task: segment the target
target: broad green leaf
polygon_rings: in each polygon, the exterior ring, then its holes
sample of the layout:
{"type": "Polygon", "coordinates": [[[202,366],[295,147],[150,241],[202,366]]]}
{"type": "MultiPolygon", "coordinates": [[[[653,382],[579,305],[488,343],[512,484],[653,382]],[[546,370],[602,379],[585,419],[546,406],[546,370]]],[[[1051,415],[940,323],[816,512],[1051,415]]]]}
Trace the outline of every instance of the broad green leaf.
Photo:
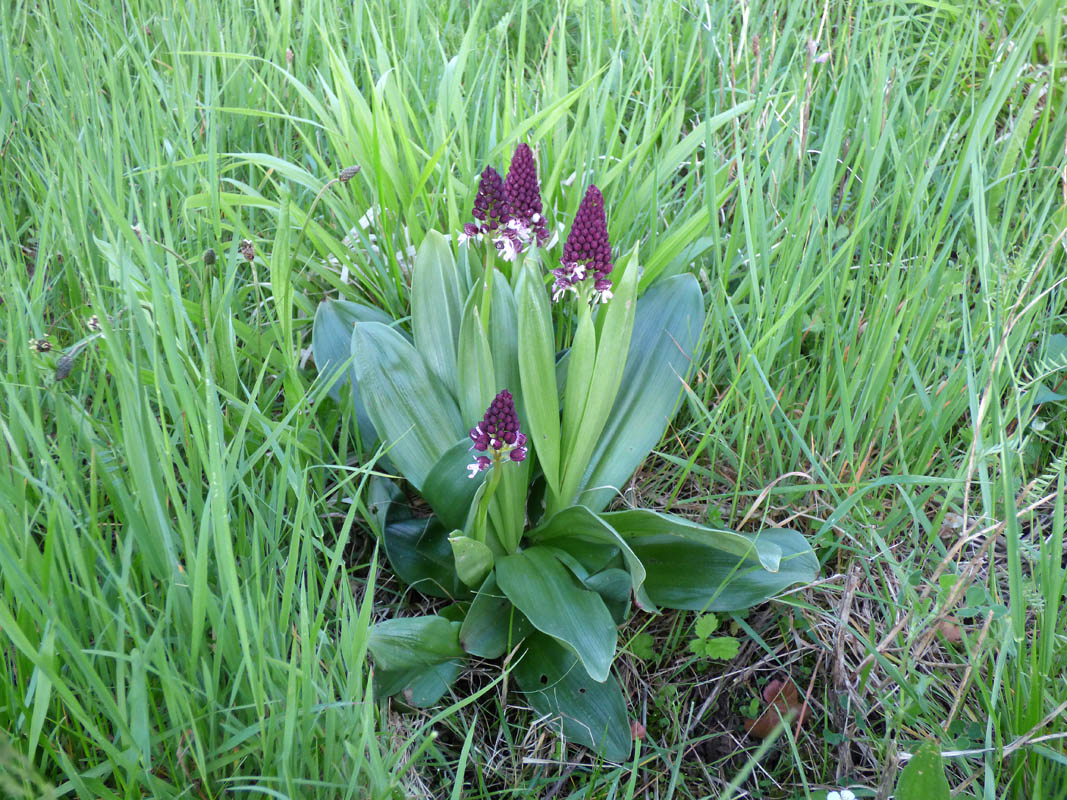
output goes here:
{"type": "Polygon", "coordinates": [[[597,348],[596,333],[589,306],[583,303],[579,309],[579,320],[572,344],[568,354],[568,365],[563,404],[561,457],[564,464],[568,464],[576,444],[576,440],[592,385],[597,348]]]}
{"type": "Polygon", "coordinates": [[[618,568],[608,568],[597,573],[589,575],[582,581],[585,586],[600,595],[617,625],[625,621],[630,606],[631,586],[631,575],[627,570],[618,568]]]}
{"type": "Polygon", "coordinates": [[[318,371],[323,380],[329,387],[329,394],[336,401],[340,401],[342,388],[347,385],[350,389],[355,417],[363,444],[370,446],[378,437],[360,395],[351,356],[351,341],[353,328],[357,322],[374,321],[389,325],[392,321],[389,316],[378,308],[341,300],[327,300],[320,303],[317,309],[312,330],[312,353],[318,371]]]}
{"type": "Polygon", "coordinates": [[[533,446],[547,482],[553,493],[559,493],[560,441],[559,398],[557,391],[555,364],[555,344],[548,295],[543,282],[530,264],[524,264],[518,287],[518,353],[519,371],[525,409],[529,443],[533,446]]]}
{"type": "MultiPolygon", "coordinates": [[[[648,611],[656,611],[655,607],[645,595],[642,587],[645,579],[645,569],[624,538],[610,523],[583,506],[572,506],[555,514],[529,534],[531,541],[552,545],[571,552],[572,544],[581,542],[611,547],[621,554],[631,577],[631,587],[639,607],[648,611]]],[[[572,552],[577,557],[585,563],[581,552],[572,552]]]]}
{"type": "Polygon", "coordinates": [[[456,395],[456,346],[460,329],[462,305],[458,273],[448,240],[438,231],[428,231],[418,250],[412,274],[411,302],[413,335],[416,348],[423,357],[429,369],[455,397],[456,395]]]}
{"type": "Polygon", "coordinates": [[[460,644],[467,653],[483,658],[494,659],[500,657],[534,630],[523,614],[516,609],[499,588],[494,574],[490,574],[479,589],[474,598],[464,620],[460,632],[460,644]]]}
{"type": "Polygon", "coordinates": [[[471,453],[471,441],[467,436],[445,452],[431,470],[424,481],[421,493],[444,526],[453,529],[464,527],[478,489],[484,481],[486,473],[478,472],[472,477],[467,468],[474,460],[475,453],[471,453]]]}
{"type": "Polygon", "coordinates": [[[479,586],[493,567],[494,557],[489,547],[484,543],[463,535],[461,531],[453,531],[449,538],[456,567],[456,572],[460,579],[468,586],[473,588],[479,586]]]}
{"type": "Polygon", "coordinates": [[[645,591],[653,602],[663,607],[701,611],[726,611],[747,608],[769,599],[793,585],[812,583],[818,571],[818,561],[802,534],[782,529],[772,529],[761,532],[759,539],[778,548],[782,554],[778,571],[774,573],[762,569],[758,563],[714,547],[688,539],[667,534],[649,534],[627,537],[627,541],[646,569],[645,591]]]}
{"type": "Polygon", "coordinates": [[[435,705],[448,690],[462,672],[464,659],[452,659],[443,663],[397,670],[376,669],[374,674],[377,692],[383,696],[401,695],[407,704],[416,707],[426,707],[435,705]]]}
{"type": "Polygon", "coordinates": [[[512,393],[520,421],[526,428],[526,414],[519,374],[518,351],[518,314],[515,296],[506,280],[500,279],[493,282],[491,309],[489,324],[489,342],[497,385],[496,390],[507,389],[512,393]]]}
{"type": "Polygon", "coordinates": [[[729,530],[705,526],[682,517],[646,509],[633,509],[624,511],[604,513],[600,517],[615,529],[625,540],[637,536],[661,534],[702,544],[746,558],[757,560],[767,571],[774,572],[778,571],[781,552],[779,547],[763,537],[762,534],[752,535],[729,530]]]}
{"type": "Polygon", "coordinates": [[[921,798],[921,800],[949,800],[951,793],[945,774],[943,762],[939,747],[936,742],[928,741],[921,746],[901,771],[897,785],[895,795],[902,800],[906,798],[921,798]]]}
{"type": "Polygon", "coordinates": [[[582,587],[578,581],[548,548],[536,546],[498,560],[496,572],[497,583],[503,592],[537,629],[554,637],[575,651],[590,676],[597,681],[607,680],[617,641],[617,629],[610,613],[599,595],[582,587]]]}
{"type": "Polygon", "coordinates": [[[477,302],[481,294],[480,287],[476,287],[467,299],[463,312],[458,346],[457,367],[458,385],[456,391],[463,420],[473,426],[484,414],[498,391],[498,386],[489,341],[483,326],[477,302]]]}
{"type": "Polygon", "coordinates": [[[396,331],[380,323],[366,322],[355,325],[352,338],[352,353],[361,394],[372,422],[388,448],[389,457],[408,481],[419,489],[439,458],[465,434],[455,401],[427,368],[418,352],[396,331]]]}
{"type": "MultiPolygon", "coordinates": [[[[628,258],[621,277],[615,287],[614,297],[608,302],[597,337],[597,353],[589,384],[588,396],[581,419],[565,463],[561,465],[563,471],[559,498],[561,503],[569,505],[576,499],[579,488],[617,395],[623,375],[635,318],[638,259],[636,249],[628,258]]],[[[575,375],[568,369],[568,384],[575,375]]]]}
{"type": "Polygon", "coordinates": [[[417,617],[389,619],[375,624],[370,633],[368,645],[377,666],[385,670],[398,670],[443,663],[454,658],[462,658],[465,654],[459,643],[460,624],[435,615],[417,617]]]}
{"type": "Polygon", "coordinates": [[[527,650],[512,672],[519,686],[538,715],[550,717],[558,730],[570,740],[590,748],[605,759],[618,762],[627,759],[632,752],[632,741],[624,695],[613,675],[601,682],[593,681],[581,666],[574,654],[549,636],[535,633],[527,638],[527,650]]]}
{"type": "Polygon", "coordinates": [[[690,360],[698,345],[704,318],[702,294],[694,275],[686,274],[667,279],[655,285],[639,300],[621,386],[580,486],[580,502],[596,511],[604,509],[660,440],[672,416],[683,387],[682,382],[690,368],[690,360]]]}
{"type": "Polygon", "coordinates": [[[448,539],[449,528],[443,527],[435,517],[413,518],[400,490],[393,482],[386,479],[372,479],[369,485],[368,507],[378,525],[389,562],[394,572],[401,580],[425,594],[437,597],[454,598],[468,594],[467,588],[458,580],[448,539]]]}

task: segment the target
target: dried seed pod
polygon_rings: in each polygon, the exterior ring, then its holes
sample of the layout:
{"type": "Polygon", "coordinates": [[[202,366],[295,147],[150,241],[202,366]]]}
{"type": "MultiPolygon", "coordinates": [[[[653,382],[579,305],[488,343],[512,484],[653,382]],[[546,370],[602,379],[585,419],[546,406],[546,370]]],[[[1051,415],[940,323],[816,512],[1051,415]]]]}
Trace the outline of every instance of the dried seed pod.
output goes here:
{"type": "Polygon", "coordinates": [[[358,165],[344,167],[339,173],[338,178],[342,183],[347,183],[360,171],[361,167],[358,165]]]}
{"type": "Polygon", "coordinates": [[[255,248],[253,242],[247,239],[242,239],[239,246],[239,250],[243,257],[250,263],[254,261],[255,257],[255,248]]]}

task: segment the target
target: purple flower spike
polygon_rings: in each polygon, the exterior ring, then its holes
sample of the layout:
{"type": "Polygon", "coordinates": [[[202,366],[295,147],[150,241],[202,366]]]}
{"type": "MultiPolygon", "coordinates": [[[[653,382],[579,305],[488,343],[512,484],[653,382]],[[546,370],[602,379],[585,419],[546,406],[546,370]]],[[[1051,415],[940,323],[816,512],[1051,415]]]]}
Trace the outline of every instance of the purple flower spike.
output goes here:
{"type": "Polygon", "coordinates": [[[506,226],[510,217],[504,191],[504,184],[499,174],[491,167],[486,167],[481,176],[477,193],[473,206],[472,215],[475,219],[481,221],[481,225],[470,223],[466,224],[460,236],[461,243],[469,239],[477,239],[482,235],[506,226]]]}
{"type": "Polygon", "coordinates": [[[545,223],[535,160],[531,148],[526,143],[520,143],[514,153],[504,185],[504,192],[508,205],[510,216],[508,228],[516,234],[519,246],[518,251],[535,238],[540,247],[549,238],[545,223]]]}
{"type": "Polygon", "coordinates": [[[554,271],[556,279],[552,299],[556,299],[590,274],[594,275],[595,287],[594,302],[610,299],[612,285],[607,276],[613,269],[611,250],[607,229],[603,197],[596,185],[590,185],[581,201],[565,245],[561,260],[562,268],[554,271]]]}
{"type": "Polygon", "coordinates": [[[470,449],[489,454],[476,457],[475,462],[467,466],[472,479],[478,472],[486,470],[495,463],[500,463],[506,455],[511,461],[520,462],[527,458],[526,437],[521,431],[518,418],[515,411],[513,397],[509,391],[503,389],[492,402],[479,425],[469,431],[469,435],[473,443],[470,449]]]}

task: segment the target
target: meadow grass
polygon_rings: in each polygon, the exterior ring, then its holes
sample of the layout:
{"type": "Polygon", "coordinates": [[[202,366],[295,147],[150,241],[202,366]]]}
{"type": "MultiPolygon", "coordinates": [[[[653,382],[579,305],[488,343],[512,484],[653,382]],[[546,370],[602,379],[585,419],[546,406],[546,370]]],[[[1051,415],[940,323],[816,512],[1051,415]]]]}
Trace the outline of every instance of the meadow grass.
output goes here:
{"type": "Polygon", "coordinates": [[[0,335],[4,341],[0,436],[0,791],[10,797],[401,797],[818,797],[836,786],[888,798],[900,764],[926,740],[939,740],[957,797],[1067,797],[1064,505],[1067,373],[1067,62],[1064,15],[1056,3],[750,2],[391,2],[91,3],[57,0],[0,7],[0,335]],[[422,602],[392,579],[370,533],[365,488],[379,456],[357,439],[348,410],[330,401],[307,358],[315,305],[327,296],[367,300],[402,320],[408,313],[410,251],[430,228],[455,232],[468,217],[477,174],[487,162],[502,166],[519,140],[536,144],[550,222],[570,220],[588,181],[604,190],[616,253],[640,247],[643,285],[689,269],[701,280],[708,310],[702,351],[673,427],[619,499],[741,526],[784,525],[805,531],[824,564],[818,584],[726,622],[744,644],[732,662],[712,665],[689,652],[691,617],[636,618],[617,671],[648,734],[630,765],[600,764],[553,738],[513,690],[475,670],[441,708],[415,714],[375,698],[365,649],[369,624],[422,602]],[[763,679],[787,674],[809,700],[808,720],[768,744],[743,736],[763,679]],[[362,168],[350,182],[334,180],[350,164],[362,168]]]}

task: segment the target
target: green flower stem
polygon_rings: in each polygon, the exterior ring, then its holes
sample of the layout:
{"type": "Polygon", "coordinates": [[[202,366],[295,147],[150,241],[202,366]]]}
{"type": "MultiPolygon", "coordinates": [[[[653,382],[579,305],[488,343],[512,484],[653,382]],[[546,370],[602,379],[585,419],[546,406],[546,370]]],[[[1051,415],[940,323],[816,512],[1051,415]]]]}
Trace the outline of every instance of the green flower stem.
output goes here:
{"type": "Polygon", "coordinates": [[[486,543],[486,530],[488,510],[491,500],[497,489],[501,478],[501,462],[495,459],[493,465],[486,479],[487,483],[485,490],[482,494],[476,514],[471,538],[481,543],[486,543]]]}
{"type": "Polygon", "coordinates": [[[489,248],[485,248],[485,265],[483,275],[483,295],[480,308],[482,326],[487,336],[489,332],[489,317],[492,293],[493,279],[496,271],[493,262],[492,253],[489,248]]]}

